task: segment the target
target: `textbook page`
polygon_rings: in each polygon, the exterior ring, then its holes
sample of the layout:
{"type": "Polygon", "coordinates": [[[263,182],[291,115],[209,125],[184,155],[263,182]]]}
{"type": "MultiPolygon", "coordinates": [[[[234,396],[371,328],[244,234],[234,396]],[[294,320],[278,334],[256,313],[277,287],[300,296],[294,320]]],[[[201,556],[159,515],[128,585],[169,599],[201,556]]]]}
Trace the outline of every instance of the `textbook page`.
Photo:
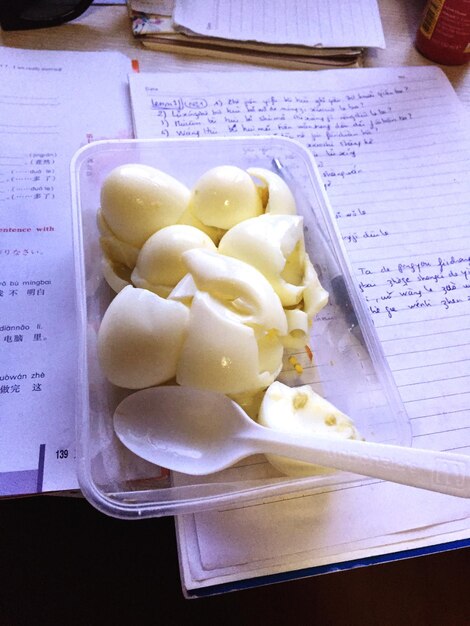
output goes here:
{"type": "Polygon", "coordinates": [[[177,29],[197,35],[243,41],[255,41],[272,44],[291,44],[324,47],[375,47],[386,48],[378,7],[376,0],[356,0],[352,3],[341,0],[306,0],[289,3],[284,0],[227,0],[222,3],[218,0],[212,0],[197,3],[197,11],[190,0],[175,0],[173,20],[177,29]]]}
{"type": "MultiPolygon", "coordinates": [[[[469,117],[442,71],[437,67],[399,68],[322,71],[316,73],[279,71],[240,73],[133,75],[130,80],[135,130],[138,137],[282,134],[301,141],[310,148],[319,166],[360,290],[365,299],[408,414],[415,447],[470,453],[470,182],[469,117]]],[[[466,500],[373,480],[367,484],[331,487],[251,504],[178,517],[177,523],[183,584],[190,589],[336,563],[373,555],[470,538],[470,503],[466,500]]]]}
{"type": "Polygon", "coordinates": [[[2,47],[0,66],[0,204],[2,217],[0,227],[0,304],[1,310],[0,341],[0,496],[6,496],[77,488],[75,468],[75,409],[77,353],[75,288],[70,189],[70,160],[76,150],[93,139],[132,136],[128,98],[127,75],[130,69],[129,59],[118,53],[58,52],[17,50],[2,47]]]}

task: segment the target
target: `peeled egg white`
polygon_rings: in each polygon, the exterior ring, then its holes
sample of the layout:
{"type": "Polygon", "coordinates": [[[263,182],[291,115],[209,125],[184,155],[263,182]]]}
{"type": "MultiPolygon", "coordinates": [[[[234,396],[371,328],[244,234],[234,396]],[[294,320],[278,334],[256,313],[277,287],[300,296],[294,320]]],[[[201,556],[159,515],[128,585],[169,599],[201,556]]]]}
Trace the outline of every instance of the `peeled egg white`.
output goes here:
{"type": "Polygon", "coordinates": [[[183,253],[183,260],[198,290],[208,292],[236,316],[244,322],[260,329],[260,332],[274,332],[280,336],[287,334],[287,321],[279,298],[267,279],[255,268],[241,260],[230,257],[205,249],[193,249],[183,253]]]}
{"type": "Polygon", "coordinates": [[[105,279],[108,284],[115,292],[119,292],[126,286],[131,284],[131,272],[134,267],[138,257],[139,249],[125,242],[121,241],[116,237],[107,224],[100,209],[97,215],[97,223],[100,233],[100,246],[103,254],[101,262],[102,272],[105,279]]]}
{"type": "MultiPolygon", "coordinates": [[[[324,398],[319,395],[308,385],[292,388],[278,381],[274,381],[266,391],[260,407],[258,422],[262,425],[280,431],[301,434],[307,434],[341,438],[346,439],[359,439],[360,435],[352,420],[324,398]]],[[[335,470],[277,455],[266,455],[268,461],[282,473],[294,477],[300,477],[320,473],[328,473],[335,470]]]]}
{"type": "Polygon", "coordinates": [[[290,214],[295,215],[297,211],[295,199],[287,183],[277,174],[265,168],[249,168],[247,171],[251,176],[262,181],[263,185],[266,189],[267,203],[264,209],[266,213],[275,214],[290,214]]]}
{"type": "Polygon", "coordinates": [[[103,183],[101,190],[101,212],[108,226],[117,238],[139,248],[155,232],[161,228],[176,223],[189,204],[190,190],[175,178],[153,167],[146,165],[129,163],[118,167],[111,171],[103,183]]]}
{"type": "Polygon", "coordinates": [[[312,319],[314,315],[320,311],[327,304],[329,296],[328,292],[323,288],[313,265],[308,256],[306,256],[305,263],[305,283],[306,287],[303,296],[303,309],[306,313],[309,319],[312,319]]]}
{"type": "Polygon", "coordinates": [[[133,270],[139,253],[139,248],[138,248],[124,241],[119,240],[110,228],[105,219],[101,210],[98,210],[97,221],[100,234],[100,245],[104,255],[112,263],[119,263],[133,270]]]}
{"type": "Polygon", "coordinates": [[[189,310],[185,305],[175,301],[166,300],[147,290],[127,286],[118,293],[109,306],[104,315],[98,333],[98,354],[100,364],[105,375],[112,384],[129,389],[139,389],[163,383],[175,376],[177,364],[189,319],[189,310]]]}
{"type": "Polygon", "coordinates": [[[183,213],[180,217],[177,223],[180,224],[192,226],[200,230],[210,237],[213,242],[217,245],[223,235],[226,231],[225,229],[219,228],[212,226],[208,226],[202,223],[191,211],[189,206],[183,213]]]}
{"type": "Polygon", "coordinates": [[[284,306],[289,328],[284,341],[285,347],[299,348],[309,341],[309,330],[313,317],[328,302],[328,293],[322,286],[305,249],[303,230],[303,218],[296,215],[281,215],[266,214],[241,222],[228,231],[221,240],[218,247],[219,253],[242,260],[256,268],[267,278],[284,306]]]}
{"type": "Polygon", "coordinates": [[[268,336],[260,345],[253,328],[243,323],[240,319],[208,293],[198,292],[192,300],[189,323],[177,368],[176,379],[179,384],[229,394],[245,393],[267,387],[278,375],[282,366],[283,346],[275,335],[268,336]]]}
{"type": "Polygon", "coordinates": [[[235,166],[227,165],[213,168],[204,173],[198,180],[192,189],[190,203],[190,212],[205,225],[227,230],[242,220],[259,215],[263,212],[262,203],[254,181],[246,171],[235,166]]]}
{"type": "Polygon", "coordinates": [[[328,302],[329,296],[328,292],[324,289],[319,280],[316,272],[308,256],[309,255],[305,255],[304,262],[304,287],[302,300],[298,306],[290,309],[285,309],[286,317],[288,325],[288,335],[283,339],[283,343],[286,348],[298,349],[309,343],[310,328],[314,317],[328,302]]]}
{"type": "Polygon", "coordinates": [[[282,339],[284,347],[292,349],[300,349],[310,342],[310,332],[311,320],[305,311],[298,308],[285,310],[288,327],[288,331],[287,336],[282,339]]]}
{"type": "Polygon", "coordinates": [[[256,268],[266,277],[280,298],[283,306],[292,306],[298,304],[303,296],[304,286],[304,266],[305,250],[303,234],[303,218],[295,215],[277,215],[266,214],[243,221],[232,228],[224,235],[219,244],[218,249],[220,253],[242,260],[256,268]]]}
{"type": "Polygon", "coordinates": [[[124,265],[118,263],[114,263],[104,255],[101,262],[101,267],[104,278],[110,287],[117,293],[121,291],[125,287],[131,284],[131,272],[129,268],[124,265]]]}
{"type": "Polygon", "coordinates": [[[282,367],[283,346],[281,340],[287,331],[287,321],[280,301],[269,283],[258,270],[243,262],[205,249],[193,249],[182,254],[188,273],[176,287],[170,296],[190,303],[190,319],[177,370],[177,380],[179,384],[217,391],[228,394],[249,394],[267,386],[276,378],[282,367]]]}
{"type": "Polygon", "coordinates": [[[173,289],[168,296],[168,298],[181,302],[187,306],[190,306],[193,299],[198,290],[190,273],[188,273],[181,279],[173,289]]]}
{"type": "Polygon", "coordinates": [[[205,248],[216,251],[215,245],[208,235],[194,227],[186,225],[171,225],[159,230],[146,241],[139,254],[135,268],[132,274],[132,281],[135,286],[148,289],[163,297],[167,297],[179,281],[188,273],[181,255],[189,249],[198,248],[205,248]]]}

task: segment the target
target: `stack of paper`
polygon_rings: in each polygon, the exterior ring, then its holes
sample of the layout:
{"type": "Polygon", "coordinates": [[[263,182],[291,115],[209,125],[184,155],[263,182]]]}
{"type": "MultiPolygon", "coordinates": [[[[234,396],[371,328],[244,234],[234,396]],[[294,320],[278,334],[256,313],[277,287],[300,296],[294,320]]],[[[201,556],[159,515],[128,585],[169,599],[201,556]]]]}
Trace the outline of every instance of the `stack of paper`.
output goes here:
{"type": "Polygon", "coordinates": [[[268,66],[295,69],[313,69],[360,66],[364,47],[385,47],[383,34],[376,0],[357,0],[353,3],[340,0],[310,0],[289,4],[281,0],[262,1],[248,0],[229,0],[198,3],[196,12],[189,0],[128,0],[133,34],[141,39],[144,46],[160,51],[222,59],[268,66]]]}

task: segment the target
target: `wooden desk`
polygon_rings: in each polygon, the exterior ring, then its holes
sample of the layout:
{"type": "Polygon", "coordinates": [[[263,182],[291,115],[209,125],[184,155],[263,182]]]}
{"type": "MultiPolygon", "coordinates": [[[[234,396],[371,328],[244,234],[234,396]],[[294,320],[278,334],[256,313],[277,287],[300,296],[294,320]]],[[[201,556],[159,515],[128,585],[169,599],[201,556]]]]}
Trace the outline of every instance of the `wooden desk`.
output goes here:
{"type": "MultiPolygon", "coordinates": [[[[39,625],[90,626],[105,624],[193,624],[239,626],[288,624],[304,626],[398,626],[467,626],[470,622],[470,595],[467,588],[470,575],[470,550],[460,550],[347,571],[190,602],[183,599],[180,588],[174,528],[172,518],[129,522],[107,518],[80,498],[42,497],[0,501],[0,624],[7,626],[39,625]]],[[[163,71],[208,69],[222,66],[226,69],[251,69],[247,66],[175,57],[146,50],[131,35],[126,7],[121,6],[95,6],[76,22],[53,29],[0,34],[0,44],[19,48],[85,50],[116,49],[140,61],[141,71],[163,71]]],[[[370,50],[366,56],[366,66],[418,65],[430,63],[415,51],[412,43],[423,1],[379,0],[387,45],[387,50],[370,50]]],[[[465,67],[443,68],[463,101],[470,107],[470,76],[465,67]]]]}

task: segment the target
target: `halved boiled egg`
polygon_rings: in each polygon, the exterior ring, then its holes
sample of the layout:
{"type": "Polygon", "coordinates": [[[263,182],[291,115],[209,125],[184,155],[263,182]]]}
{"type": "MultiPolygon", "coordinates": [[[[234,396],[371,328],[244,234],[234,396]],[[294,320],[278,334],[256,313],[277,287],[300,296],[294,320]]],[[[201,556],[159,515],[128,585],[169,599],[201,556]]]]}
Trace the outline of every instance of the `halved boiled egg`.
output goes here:
{"type": "MultiPolygon", "coordinates": [[[[262,425],[280,431],[301,434],[317,435],[347,439],[361,439],[360,435],[352,420],[328,401],[318,394],[308,385],[292,388],[278,381],[274,381],[266,391],[260,407],[258,422],[262,425]]],[[[332,469],[282,456],[270,454],[266,456],[269,462],[282,473],[294,477],[308,476],[313,474],[334,472],[332,469]]]]}
{"type": "Polygon", "coordinates": [[[179,302],[164,299],[147,290],[127,286],[118,293],[105,312],[98,333],[98,356],[103,372],[110,382],[120,387],[131,389],[139,389],[163,383],[175,376],[177,364],[189,319],[189,309],[179,302]]]}

